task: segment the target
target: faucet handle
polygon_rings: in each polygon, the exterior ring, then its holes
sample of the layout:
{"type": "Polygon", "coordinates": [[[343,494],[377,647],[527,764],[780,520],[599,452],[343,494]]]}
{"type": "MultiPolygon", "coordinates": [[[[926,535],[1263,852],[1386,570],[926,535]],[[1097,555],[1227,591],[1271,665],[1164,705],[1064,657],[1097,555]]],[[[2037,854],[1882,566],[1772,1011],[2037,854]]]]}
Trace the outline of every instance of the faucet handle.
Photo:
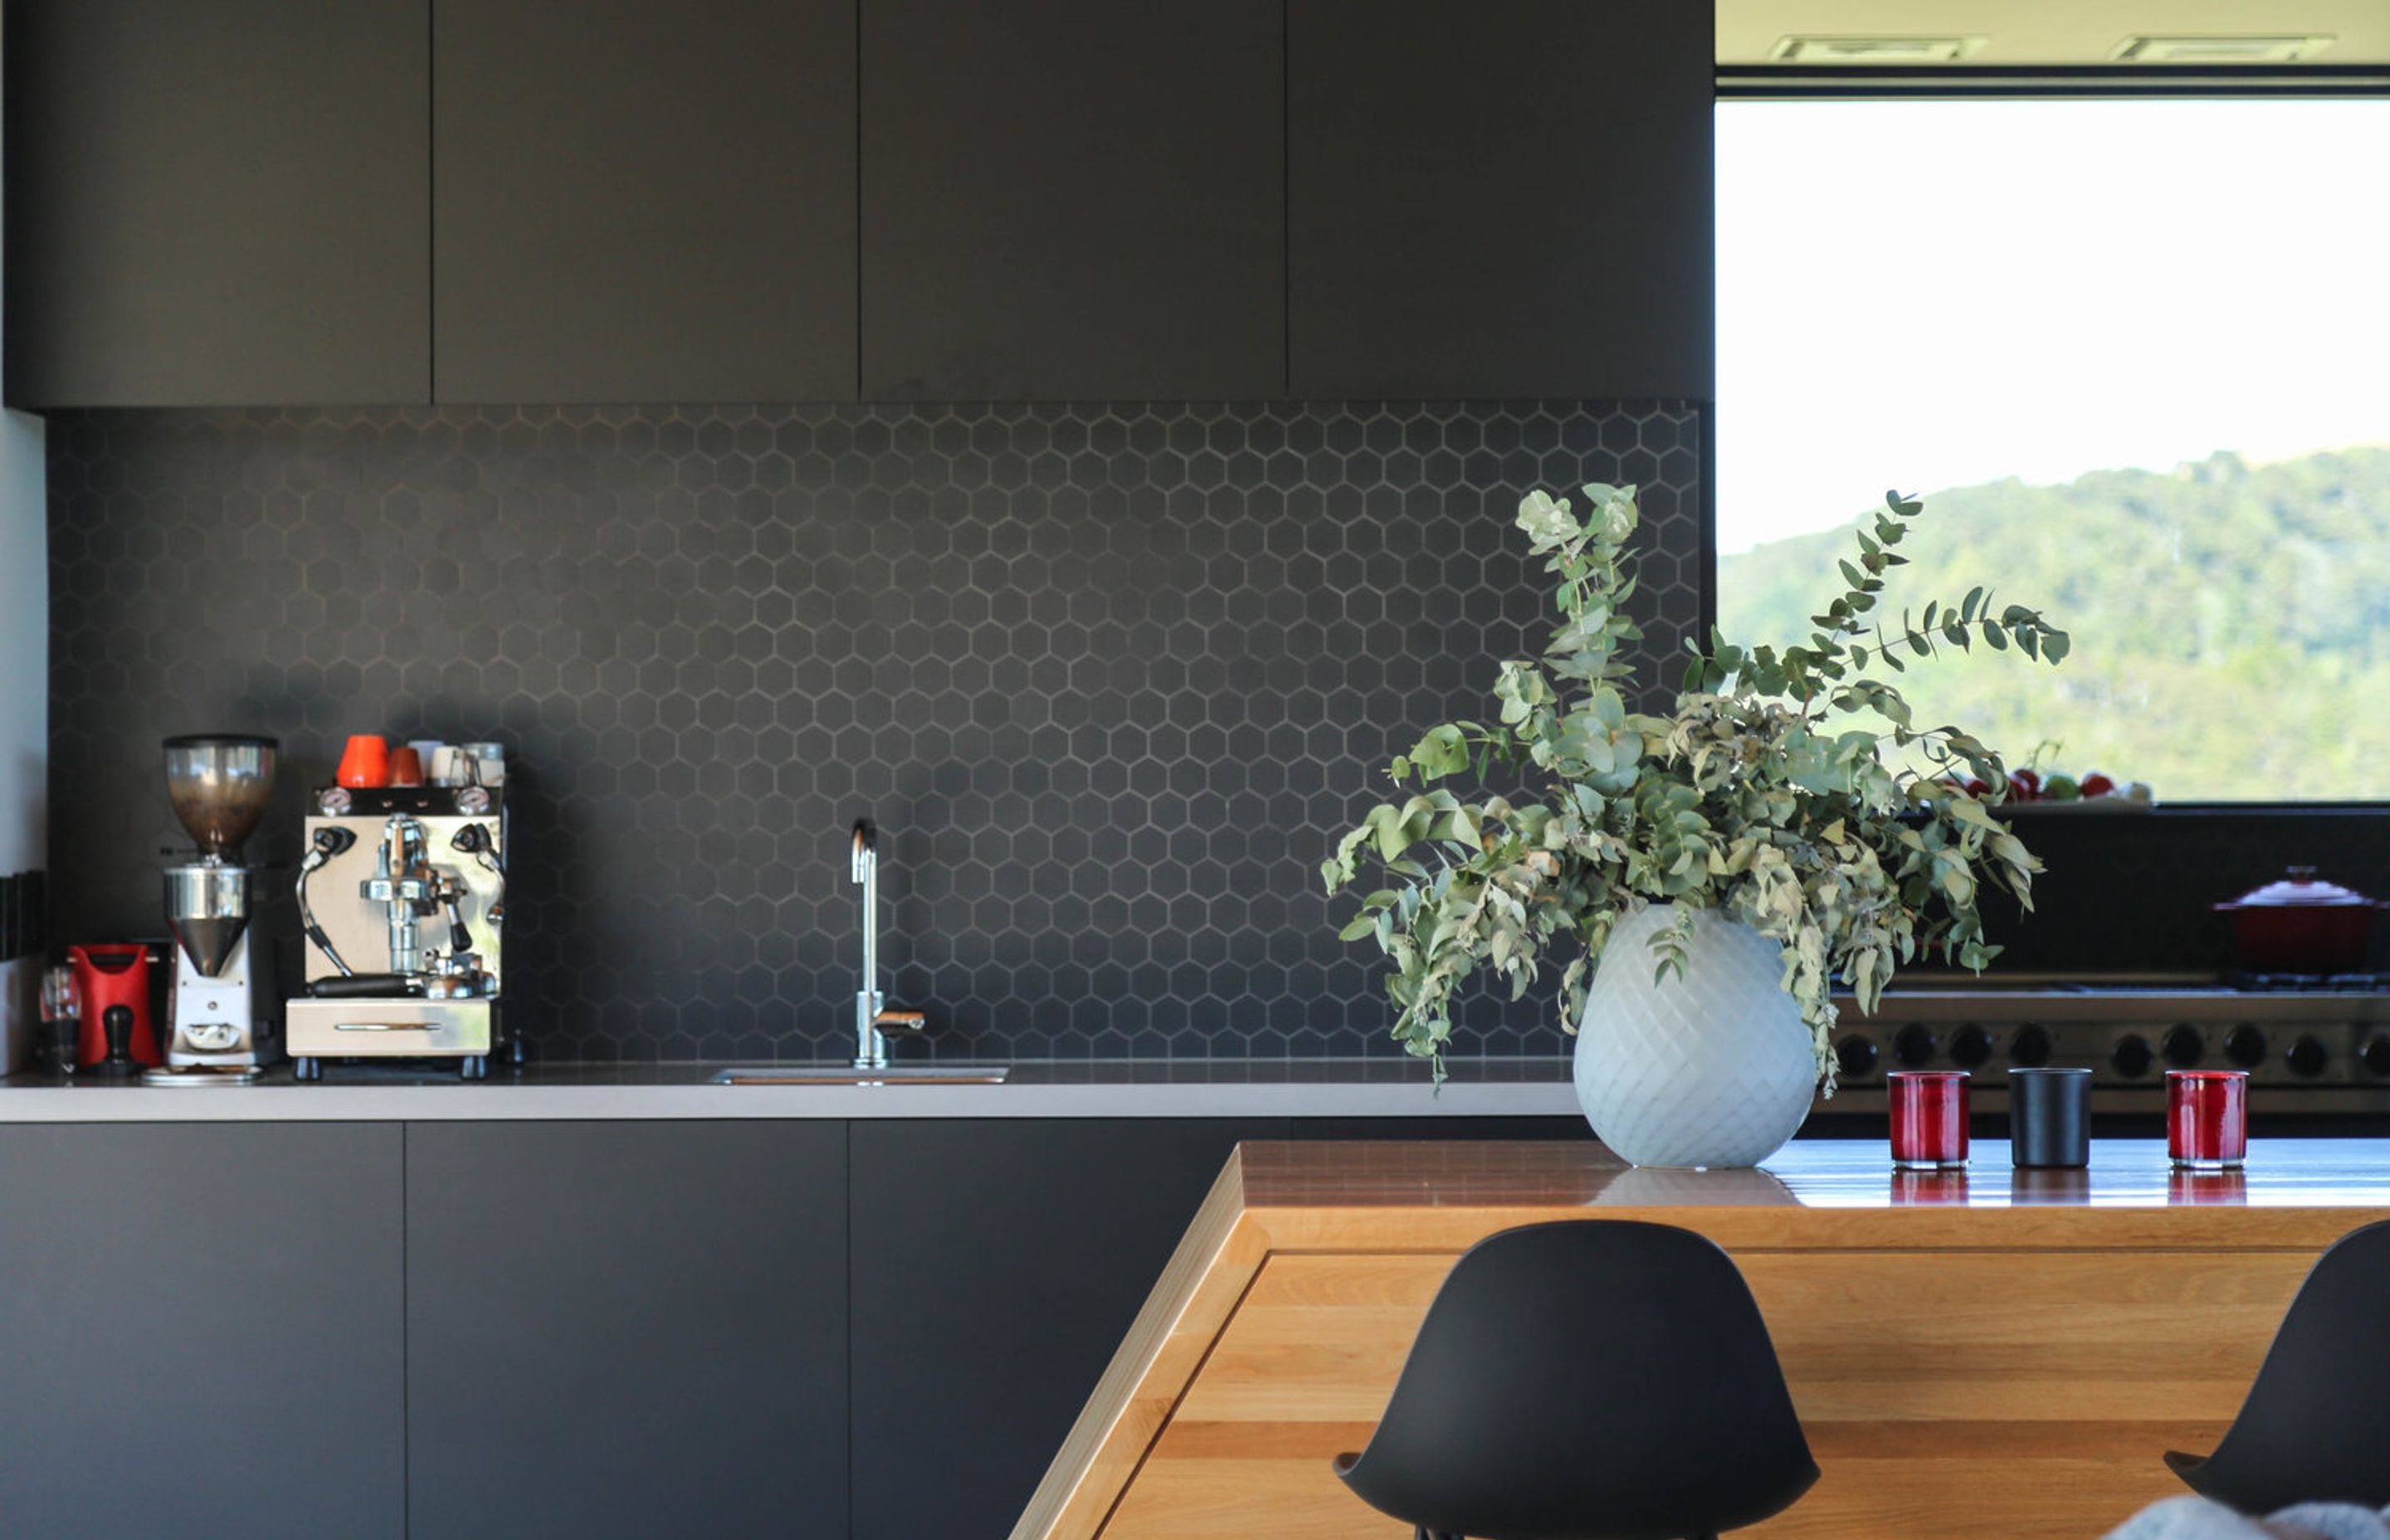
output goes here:
{"type": "Polygon", "coordinates": [[[926,1013],[913,1010],[883,1010],[876,1014],[872,1023],[875,1029],[884,1033],[925,1034],[928,1030],[926,1013]]]}

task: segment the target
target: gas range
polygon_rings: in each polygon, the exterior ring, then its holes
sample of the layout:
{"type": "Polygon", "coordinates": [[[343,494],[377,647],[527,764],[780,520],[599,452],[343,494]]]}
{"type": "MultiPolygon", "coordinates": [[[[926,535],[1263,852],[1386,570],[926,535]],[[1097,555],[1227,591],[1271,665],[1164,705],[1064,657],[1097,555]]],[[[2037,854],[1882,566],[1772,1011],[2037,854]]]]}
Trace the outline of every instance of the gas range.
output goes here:
{"type": "Polygon", "coordinates": [[[2054,1065],[2090,1068],[2097,1089],[2157,1093],[2169,1068],[2244,1069],[2275,1106],[2295,1106],[2306,1092],[2317,1105],[2350,1106],[2350,1092],[2368,1092],[2361,1103],[2390,1107],[2390,977],[2376,975],[2120,975],[2098,979],[2019,977],[1979,983],[1967,975],[1921,977],[1911,974],[1870,1016],[1844,1000],[1834,1040],[1844,1084],[1855,1089],[1882,1085],[1883,1074],[1895,1069],[1966,1069],[1985,1088],[2003,1085],[2010,1066],[2054,1065]]]}

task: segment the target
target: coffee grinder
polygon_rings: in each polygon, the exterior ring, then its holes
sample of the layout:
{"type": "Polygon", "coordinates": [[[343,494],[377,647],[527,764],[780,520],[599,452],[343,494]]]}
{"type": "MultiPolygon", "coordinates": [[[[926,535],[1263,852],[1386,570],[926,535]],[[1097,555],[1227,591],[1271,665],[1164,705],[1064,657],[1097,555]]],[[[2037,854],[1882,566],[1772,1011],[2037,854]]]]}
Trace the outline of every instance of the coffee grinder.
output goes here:
{"type": "Polygon", "coordinates": [[[520,1058],[501,1015],[502,940],[508,850],[504,784],[320,788],[305,823],[307,848],[297,875],[296,893],[305,943],[304,991],[287,1007],[289,1046],[297,1079],[317,1080],[329,1059],[434,1060],[452,1064],[465,1080],[484,1078],[493,1053],[520,1058]]]}
{"type": "Polygon", "coordinates": [[[246,735],[203,734],[164,739],[168,799],[198,849],[198,860],[168,866],[163,874],[166,918],[175,943],[168,998],[165,1067],[147,1072],[144,1080],[155,1084],[219,1084],[250,1083],[280,1054],[279,1033],[272,1019],[270,951],[266,940],[252,929],[248,869],[241,863],[242,846],[270,805],[276,764],[276,739],[246,735]]]}

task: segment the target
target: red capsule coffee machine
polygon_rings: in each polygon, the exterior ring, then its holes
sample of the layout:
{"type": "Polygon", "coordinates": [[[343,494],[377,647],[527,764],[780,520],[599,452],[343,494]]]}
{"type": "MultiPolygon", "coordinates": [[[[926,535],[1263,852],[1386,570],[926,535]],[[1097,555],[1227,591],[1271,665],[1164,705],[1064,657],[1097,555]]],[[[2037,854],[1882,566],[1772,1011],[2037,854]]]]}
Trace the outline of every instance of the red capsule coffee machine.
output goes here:
{"type": "Polygon", "coordinates": [[[83,1066],[101,1066],[126,1071],[164,1062],[152,1023],[148,949],[140,943],[71,945],[68,951],[82,1007],[78,1061],[83,1066]]]}

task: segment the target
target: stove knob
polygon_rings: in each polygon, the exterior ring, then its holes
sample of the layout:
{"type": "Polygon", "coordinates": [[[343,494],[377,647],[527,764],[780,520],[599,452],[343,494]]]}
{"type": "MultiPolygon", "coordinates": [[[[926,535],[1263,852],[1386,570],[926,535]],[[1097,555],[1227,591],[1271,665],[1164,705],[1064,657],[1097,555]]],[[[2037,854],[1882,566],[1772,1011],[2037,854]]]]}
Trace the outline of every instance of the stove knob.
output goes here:
{"type": "Polygon", "coordinates": [[[2390,1036],[2377,1035],[2366,1044],[2360,1054],[2361,1061],[2368,1072],[2379,1076],[2390,1076],[2390,1036]]]}
{"type": "Polygon", "coordinates": [[[1866,1037],[1854,1034],[1843,1037],[1836,1046],[1835,1051],[1841,1072],[1845,1078],[1861,1078],[1872,1072],[1880,1058],[1880,1049],[1875,1042],[1866,1037]]]}
{"type": "Polygon", "coordinates": [[[2052,1043],[2048,1030],[2037,1025],[2028,1024],[2019,1028],[2011,1040],[2010,1056],[2013,1063],[2023,1067],[2037,1068],[2047,1064],[2052,1054],[2052,1043]]]}
{"type": "Polygon", "coordinates": [[[1981,1027],[1972,1024],[1960,1027],[1952,1036],[1948,1051],[1952,1060],[1960,1066],[1971,1070],[1981,1066],[1989,1059],[1993,1046],[1992,1035],[1981,1027]]]}
{"type": "Polygon", "coordinates": [[[1901,1028],[1893,1040],[1894,1054],[1903,1065],[1909,1068],[1920,1068],[1929,1063],[1934,1056],[1936,1042],[1933,1033],[1921,1023],[1911,1023],[1901,1028]]]}
{"type": "Polygon", "coordinates": [[[2323,1071],[2330,1059],[2329,1050],[2321,1041],[2312,1035],[2301,1037],[2288,1051],[2286,1059],[2293,1072],[2304,1077],[2313,1078],[2323,1071]]]}
{"type": "Polygon", "coordinates": [[[2128,1033],[2118,1040],[2112,1051],[2112,1063],[2120,1073],[2129,1078],[2141,1076],[2151,1068],[2154,1056],[2149,1042],[2139,1033],[2128,1033]]]}
{"type": "Polygon", "coordinates": [[[2188,1024],[2178,1024],[2168,1031],[2161,1041],[2161,1051],[2167,1064],[2173,1068],[2187,1069],[2196,1066],[2203,1056],[2204,1046],[2203,1036],[2196,1028],[2188,1024]]]}
{"type": "Polygon", "coordinates": [[[2223,1045],[2225,1055],[2235,1066],[2245,1069],[2254,1069],[2264,1061],[2268,1051],[2265,1033],[2253,1024],[2242,1023],[2230,1031],[2225,1037],[2223,1045]]]}

